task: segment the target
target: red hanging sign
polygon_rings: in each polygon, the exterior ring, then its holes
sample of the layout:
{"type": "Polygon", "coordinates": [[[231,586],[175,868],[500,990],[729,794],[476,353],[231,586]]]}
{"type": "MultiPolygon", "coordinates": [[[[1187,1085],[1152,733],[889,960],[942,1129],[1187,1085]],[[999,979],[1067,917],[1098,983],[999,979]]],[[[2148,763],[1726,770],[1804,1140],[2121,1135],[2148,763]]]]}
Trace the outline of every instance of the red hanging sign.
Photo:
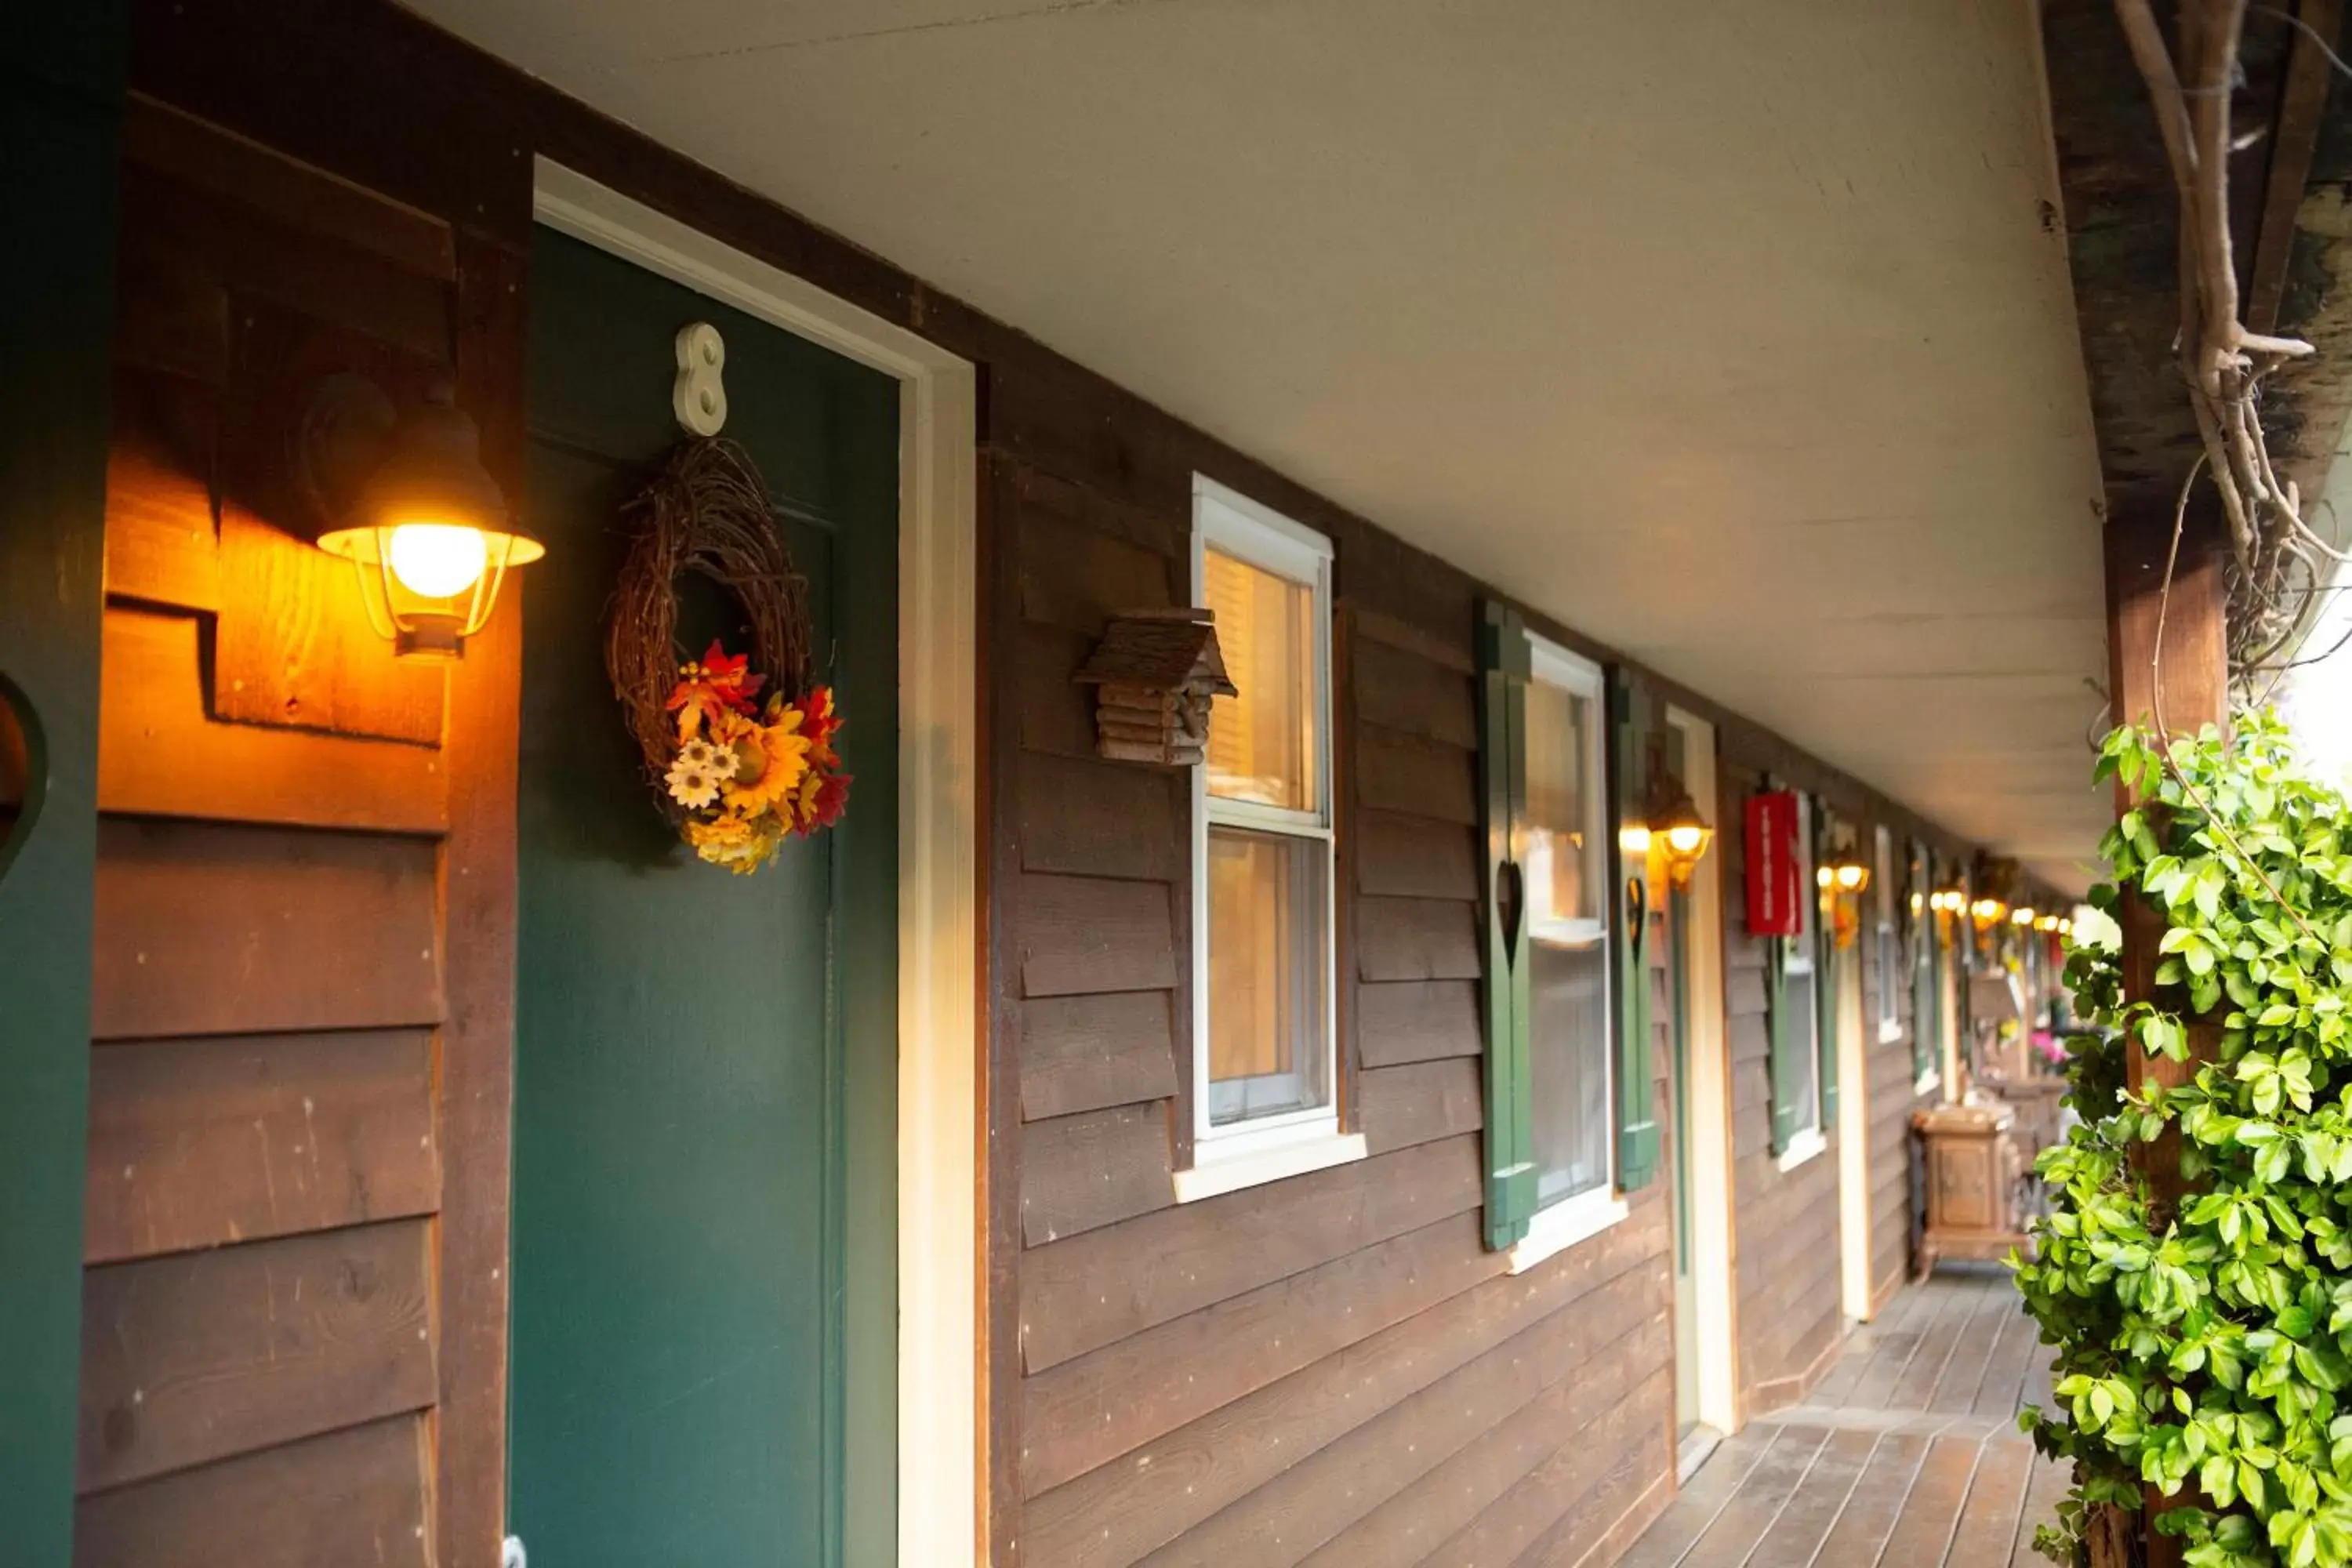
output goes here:
{"type": "Polygon", "coordinates": [[[1771,791],[1750,796],[1746,806],[1746,879],[1748,930],[1752,936],[1791,937],[1802,934],[1801,862],[1798,842],[1800,815],[1797,795],[1791,791],[1771,791]]]}

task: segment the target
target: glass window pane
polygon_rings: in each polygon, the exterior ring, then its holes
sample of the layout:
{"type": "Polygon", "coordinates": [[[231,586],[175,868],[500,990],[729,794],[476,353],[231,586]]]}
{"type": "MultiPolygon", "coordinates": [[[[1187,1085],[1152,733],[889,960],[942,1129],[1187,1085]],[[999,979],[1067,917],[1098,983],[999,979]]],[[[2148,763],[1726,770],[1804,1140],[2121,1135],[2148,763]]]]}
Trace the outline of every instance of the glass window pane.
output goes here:
{"type": "Polygon", "coordinates": [[[1319,781],[1314,776],[1317,755],[1314,589],[1210,548],[1204,551],[1203,578],[1207,605],[1213,611],[1223,657],[1239,696],[1214,700],[1207,760],[1207,791],[1213,796],[1306,811],[1320,809],[1319,781]]]}
{"type": "Polygon", "coordinates": [[[1213,826],[1208,832],[1209,1110],[1213,1125],[1328,1104],[1324,954],[1326,948],[1328,847],[1318,839],[1288,837],[1213,826]]]}
{"type": "Polygon", "coordinates": [[[1542,1206],[1607,1184],[1611,1174],[1609,946],[1599,934],[1578,944],[1530,941],[1530,1088],[1533,1147],[1538,1170],[1538,1202],[1542,1206]]]}
{"type": "Polygon", "coordinates": [[[1539,933],[1549,921],[1602,919],[1603,847],[1598,829],[1599,802],[1590,799],[1590,748],[1597,742],[1592,703],[1586,696],[1537,679],[1527,688],[1527,802],[1528,840],[1523,852],[1529,931],[1539,933]]]}
{"type": "Polygon", "coordinates": [[[1820,1125],[1817,1077],[1818,1020],[1814,975],[1810,973],[1790,973],[1785,975],[1784,1001],[1791,1026],[1787,1036],[1795,1056],[1790,1081],[1801,1130],[1820,1125]]]}

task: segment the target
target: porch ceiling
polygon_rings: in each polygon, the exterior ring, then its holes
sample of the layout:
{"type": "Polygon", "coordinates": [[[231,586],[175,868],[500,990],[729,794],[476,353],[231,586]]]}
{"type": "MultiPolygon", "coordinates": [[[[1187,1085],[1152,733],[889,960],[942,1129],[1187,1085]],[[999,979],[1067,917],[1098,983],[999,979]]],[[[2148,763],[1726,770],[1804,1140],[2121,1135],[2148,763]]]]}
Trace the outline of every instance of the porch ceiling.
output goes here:
{"type": "Polygon", "coordinates": [[[2042,110],[2032,8],[2019,0],[1564,5],[1556,0],[416,0],[436,21],[985,310],[1360,512],[1786,735],[1952,828],[2021,856],[2063,886],[2078,887],[2106,805],[2084,782],[2103,665],[2097,468],[2042,110]]]}

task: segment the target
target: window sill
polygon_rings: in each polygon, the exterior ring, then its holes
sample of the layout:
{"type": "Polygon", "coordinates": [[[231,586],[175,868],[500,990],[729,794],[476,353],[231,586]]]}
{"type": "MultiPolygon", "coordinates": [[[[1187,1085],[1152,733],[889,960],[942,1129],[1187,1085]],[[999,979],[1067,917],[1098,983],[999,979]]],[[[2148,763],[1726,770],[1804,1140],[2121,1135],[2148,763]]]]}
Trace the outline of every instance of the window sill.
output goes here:
{"type": "Polygon", "coordinates": [[[1936,1069],[1931,1068],[1914,1080],[1914,1099],[1919,1098],[1937,1091],[1941,1088],[1940,1073],[1936,1069]]]}
{"type": "Polygon", "coordinates": [[[1173,1173],[1174,1199],[1179,1205],[1364,1159],[1368,1152],[1364,1135],[1320,1131],[1310,1137],[1218,1158],[1213,1147],[1205,1150],[1196,1144],[1195,1165],[1173,1173]]]}
{"type": "Polygon", "coordinates": [[[1538,1213],[1530,1222],[1528,1235],[1512,1247],[1508,1253],[1507,1273],[1520,1275],[1550,1258],[1604,1231],[1628,1216],[1630,1210],[1626,1201],[1606,1186],[1563,1201],[1538,1213]]]}
{"type": "Polygon", "coordinates": [[[1775,1158],[1776,1168],[1783,1173],[1796,1169],[1823,1152],[1827,1146],[1826,1135],[1820,1128],[1812,1128],[1800,1132],[1787,1148],[1775,1158]]]}
{"type": "Polygon", "coordinates": [[[1906,1031],[1901,1023],[1889,1023],[1882,1021],[1877,1030],[1877,1041],[1881,1046],[1897,1043],[1905,1039],[1906,1031]]]}

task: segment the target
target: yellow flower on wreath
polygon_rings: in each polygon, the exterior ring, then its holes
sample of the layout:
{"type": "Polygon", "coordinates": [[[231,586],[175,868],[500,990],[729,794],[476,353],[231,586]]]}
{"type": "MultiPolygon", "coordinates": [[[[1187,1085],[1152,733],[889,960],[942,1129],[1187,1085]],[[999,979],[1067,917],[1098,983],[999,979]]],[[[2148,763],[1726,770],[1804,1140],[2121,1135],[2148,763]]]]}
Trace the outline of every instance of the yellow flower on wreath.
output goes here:
{"type": "Polygon", "coordinates": [[[789,814],[790,804],[809,768],[810,740],[798,733],[803,715],[797,708],[772,700],[767,715],[768,724],[737,744],[738,755],[743,757],[744,766],[721,795],[728,811],[751,818],[780,805],[789,814]]]}
{"type": "Polygon", "coordinates": [[[732,873],[740,875],[753,873],[776,849],[781,837],[769,823],[757,824],[730,814],[710,821],[688,821],[684,827],[686,839],[702,860],[725,867],[732,873]]]}

